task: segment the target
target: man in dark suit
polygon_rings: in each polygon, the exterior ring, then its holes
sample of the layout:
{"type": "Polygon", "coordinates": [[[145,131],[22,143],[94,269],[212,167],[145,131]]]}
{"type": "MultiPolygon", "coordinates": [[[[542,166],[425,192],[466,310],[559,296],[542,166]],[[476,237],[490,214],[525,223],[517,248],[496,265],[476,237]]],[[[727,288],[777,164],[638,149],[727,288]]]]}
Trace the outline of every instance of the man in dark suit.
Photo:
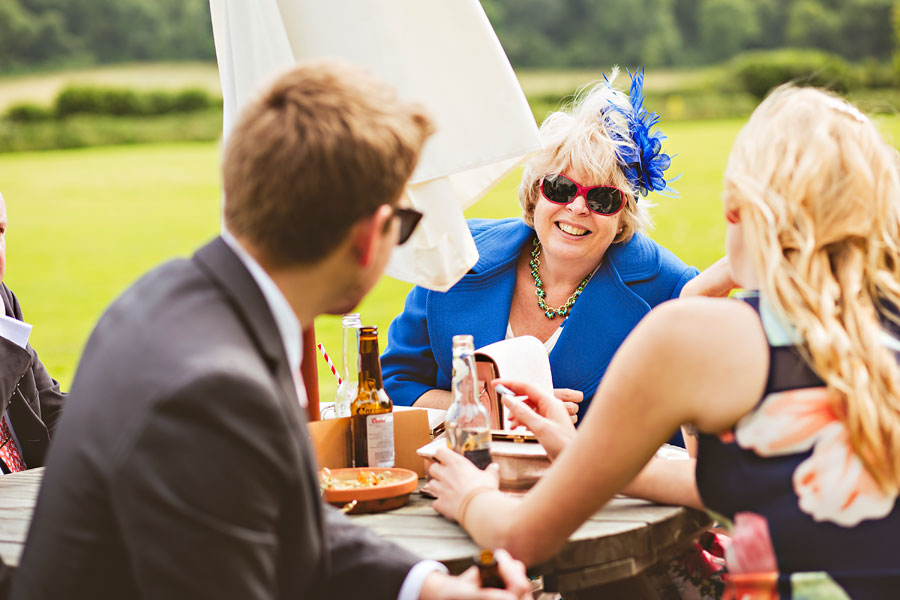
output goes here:
{"type": "Polygon", "coordinates": [[[299,374],[301,327],[323,313],[339,314],[354,308],[380,276],[393,247],[414,225],[415,214],[396,206],[432,127],[417,107],[400,101],[385,84],[341,62],[305,63],[279,78],[265,94],[246,108],[228,140],[223,162],[226,234],[203,247],[191,259],[171,261],[146,275],[114,302],[101,319],[86,346],[52,450],[20,566],[13,582],[12,598],[168,599],[395,598],[512,598],[530,590],[520,562],[502,561],[511,590],[479,590],[471,575],[455,578],[361,528],[321,502],[313,451],[306,433],[305,396],[299,374]]]}
{"type": "Polygon", "coordinates": [[[0,290],[4,311],[0,318],[0,469],[5,473],[43,466],[55,425],[59,417],[65,396],[60,390],[59,384],[49,375],[32,346],[26,342],[31,328],[24,321],[21,308],[16,297],[3,281],[6,263],[6,231],[8,223],[5,201],[0,194],[0,290]]]}

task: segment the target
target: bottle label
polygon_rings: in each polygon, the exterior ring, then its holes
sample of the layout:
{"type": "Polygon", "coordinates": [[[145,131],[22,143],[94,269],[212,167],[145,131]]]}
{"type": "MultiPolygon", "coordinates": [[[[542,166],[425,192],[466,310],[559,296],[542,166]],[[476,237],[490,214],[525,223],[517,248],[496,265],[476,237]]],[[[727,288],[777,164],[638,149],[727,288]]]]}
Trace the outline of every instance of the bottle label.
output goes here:
{"type": "Polygon", "coordinates": [[[486,469],[491,464],[492,460],[489,448],[478,450],[467,450],[463,452],[463,455],[473,463],[477,467],[482,470],[486,469]]]}
{"type": "Polygon", "coordinates": [[[385,467],[390,468],[395,467],[393,413],[380,413],[382,414],[369,415],[365,416],[366,422],[368,466],[373,467],[385,467]]]}

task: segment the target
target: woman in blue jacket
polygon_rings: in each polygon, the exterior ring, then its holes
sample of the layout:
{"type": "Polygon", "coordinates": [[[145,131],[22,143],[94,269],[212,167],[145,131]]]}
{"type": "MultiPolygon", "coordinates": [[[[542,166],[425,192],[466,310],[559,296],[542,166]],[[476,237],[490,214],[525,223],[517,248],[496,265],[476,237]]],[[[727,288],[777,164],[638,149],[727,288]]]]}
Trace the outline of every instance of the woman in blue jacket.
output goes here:
{"type": "Polygon", "coordinates": [[[649,224],[647,200],[637,200],[651,191],[670,191],[662,173],[669,165],[669,157],[661,152],[662,132],[650,132],[658,117],[642,108],[642,72],[633,75],[629,96],[613,89],[611,79],[598,84],[574,104],[572,111],[551,113],[540,127],[544,148],[526,164],[519,193],[524,218],[469,221],[480,259],[465,277],[445,293],[417,287],[408,294],[403,312],[391,323],[382,363],[385,389],[396,404],[446,408],[450,402],[452,335],[473,334],[476,348],[510,337],[532,335],[543,341],[548,350],[554,384],[559,398],[567,401],[570,414],[582,416],[589,402],[575,403],[592,396],[613,354],[634,326],[657,304],[678,296],[698,271],[644,235],[649,224]]]}

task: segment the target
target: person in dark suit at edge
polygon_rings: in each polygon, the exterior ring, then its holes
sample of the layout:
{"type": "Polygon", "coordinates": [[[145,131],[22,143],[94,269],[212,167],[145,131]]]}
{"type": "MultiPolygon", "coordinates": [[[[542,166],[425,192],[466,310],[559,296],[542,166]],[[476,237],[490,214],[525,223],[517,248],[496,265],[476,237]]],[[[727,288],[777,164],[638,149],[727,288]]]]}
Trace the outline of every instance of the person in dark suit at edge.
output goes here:
{"type": "Polygon", "coordinates": [[[305,394],[300,374],[301,324],[311,324],[316,315],[349,312],[377,281],[395,244],[404,242],[420,215],[398,204],[432,125],[418,106],[401,101],[382,81],[343,62],[321,61],[302,64],[283,75],[243,112],[228,140],[223,161],[226,233],[198,250],[191,259],[173,260],[150,272],[119,297],[100,319],[85,348],[49,460],[12,593],[13,599],[78,598],[250,599],[313,598],[516,598],[531,592],[522,564],[499,552],[508,590],[478,589],[476,571],[450,578],[438,563],[423,560],[357,526],[321,501],[315,460],[306,429],[305,394]]]}
{"type": "MultiPolygon", "coordinates": [[[[0,471],[5,474],[43,466],[50,442],[66,396],[60,389],[59,383],[50,376],[33,348],[27,341],[31,331],[31,325],[26,323],[17,297],[3,281],[6,269],[6,235],[8,220],[5,200],[0,193],[0,294],[4,311],[0,317],[0,471]]],[[[0,560],[0,597],[8,593],[9,577],[6,566],[0,560]]]]}
{"type": "Polygon", "coordinates": [[[3,474],[43,466],[53,432],[61,411],[66,394],[61,392],[59,383],[50,376],[33,348],[27,342],[32,326],[24,321],[21,307],[15,295],[3,281],[6,268],[6,232],[8,225],[6,203],[0,193],[0,297],[3,303],[4,312],[0,317],[0,432],[0,468],[3,474]]]}

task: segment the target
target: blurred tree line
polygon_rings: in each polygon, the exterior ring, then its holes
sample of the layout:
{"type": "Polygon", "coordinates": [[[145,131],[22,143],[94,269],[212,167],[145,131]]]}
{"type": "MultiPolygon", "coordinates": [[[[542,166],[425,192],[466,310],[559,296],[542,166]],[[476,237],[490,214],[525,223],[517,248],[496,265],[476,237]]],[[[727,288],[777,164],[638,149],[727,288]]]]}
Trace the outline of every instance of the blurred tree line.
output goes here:
{"type": "MultiPolygon", "coordinates": [[[[480,0],[515,67],[606,67],[612,62],[629,65],[672,66],[718,62],[744,50],[781,48],[786,46],[821,49],[855,61],[866,58],[887,59],[894,53],[893,5],[900,0],[480,0]]],[[[0,70],[124,61],[215,59],[207,0],[0,0],[0,70]]]]}
{"type": "Polygon", "coordinates": [[[821,49],[855,61],[869,58],[888,60],[894,52],[893,13],[895,0],[480,0],[514,67],[607,67],[610,62],[629,65],[668,66],[690,65],[718,62],[745,50],[793,47],[821,49]]]}
{"type": "Polygon", "coordinates": [[[215,59],[208,0],[0,0],[0,69],[26,69],[31,67],[77,65],[126,61],[215,59]]]}

